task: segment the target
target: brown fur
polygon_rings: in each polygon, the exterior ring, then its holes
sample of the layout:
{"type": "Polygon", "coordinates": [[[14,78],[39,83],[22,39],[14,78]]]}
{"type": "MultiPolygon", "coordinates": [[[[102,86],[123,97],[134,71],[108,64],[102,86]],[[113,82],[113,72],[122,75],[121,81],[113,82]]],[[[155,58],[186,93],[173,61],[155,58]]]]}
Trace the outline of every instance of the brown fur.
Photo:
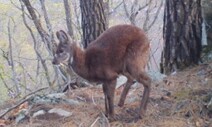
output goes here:
{"type": "MultiPolygon", "coordinates": [[[[149,42],[145,34],[142,30],[137,27],[130,25],[119,25],[110,28],[103,33],[84,50],[77,46],[75,43],[70,43],[69,40],[68,38],[66,42],[70,44],[69,51],[70,56],[73,56],[73,63],[69,59],[69,64],[78,75],[90,81],[103,82],[103,89],[105,96],[105,107],[107,116],[112,119],[114,116],[114,108],[113,103],[115,87],[116,80],[119,74],[125,75],[129,79],[126,83],[119,102],[118,106],[123,106],[126,96],[132,84],[134,79],[143,84],[144,90],[142,101],[140,105],[140,115],[144,114],[147,106],[147,102],[149,98],[151,81],[145,72],[145,66],[146,66],[149,54],[149,42]]],[[[57,32],[58,39],[61,40],[57,50],[61,49],[60,48],[60,44],[66,39],[67,35],[63,31],[57,32]]],[[[54,65],[57,60],[56,57],[53,61],[54,65]]]]}

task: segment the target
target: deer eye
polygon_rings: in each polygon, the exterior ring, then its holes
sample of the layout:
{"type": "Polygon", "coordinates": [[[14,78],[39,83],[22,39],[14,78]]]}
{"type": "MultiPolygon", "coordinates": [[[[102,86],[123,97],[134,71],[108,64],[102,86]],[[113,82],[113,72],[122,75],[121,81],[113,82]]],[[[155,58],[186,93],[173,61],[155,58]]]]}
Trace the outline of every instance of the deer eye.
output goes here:
{"type": "Polygon", "coordinates": [[[63,53],[65,51],[63,50],[59,50],[58,53],[63,53]]]}

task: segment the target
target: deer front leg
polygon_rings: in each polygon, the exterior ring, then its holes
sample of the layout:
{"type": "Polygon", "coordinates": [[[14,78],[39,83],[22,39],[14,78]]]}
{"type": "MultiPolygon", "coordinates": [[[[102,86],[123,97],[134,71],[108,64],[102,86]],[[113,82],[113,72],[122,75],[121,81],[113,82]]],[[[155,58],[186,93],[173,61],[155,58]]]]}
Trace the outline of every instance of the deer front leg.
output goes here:
{"type": "Polygon", "coordinates": [[[109,113],[108,115],[109,111],[108,113],[109,109],[108,98],[108,91],[107,84],[104,83],[102,87],[103,87],[104,97],[105,95],[104,99],[105,97],[105,114],[108,118],[109,113]]]}
{"type": "Polygon", "coordinates": [[[105,108],[106,116],[107,116],[109,120],[113,120],[114,118],[114,97],[116,82],[116,80],[111,80],[113,81],[108,81],[104,83],[103,84],[103,90],[105,97],[105,108]]]}

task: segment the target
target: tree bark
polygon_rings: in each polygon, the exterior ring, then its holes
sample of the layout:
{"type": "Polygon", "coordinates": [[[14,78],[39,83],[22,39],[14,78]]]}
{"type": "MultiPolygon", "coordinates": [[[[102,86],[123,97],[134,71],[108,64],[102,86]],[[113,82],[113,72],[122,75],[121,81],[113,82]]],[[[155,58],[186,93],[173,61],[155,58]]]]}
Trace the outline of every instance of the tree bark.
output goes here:
{"type": "Polygon", "coordinates": [[[106,18],[103,6],[104,3],[103,0],[80,0],[80,5],[82,16],[82,21],[83,39],[83,44],[84,48],[86,48],[90,42],[91,42],[97,38],[102,32],[106,30],[106,18]]]}
{"type": "Polygon", "coordinates": [[[201,0],[195,0],[197,1],[189,0],[166,0],[164,19],[163,37],[164,39],[164,47],[162,55],[161,70],[162,73],[168,74],[175,71],[183,69],[189,66],[197,64],[200,60],[201,48],[201,36],[202,31],[201,26],[202,22],[201,9],[201,0]]]}
{"type": "Polygon", "coordinates": [[[109,4],[109,0],[104,0],[103,4],[103,8],[106,19],[105,17],[105,24],[106,30],[109,26],[109,13],[110,9],[109,4]]]}

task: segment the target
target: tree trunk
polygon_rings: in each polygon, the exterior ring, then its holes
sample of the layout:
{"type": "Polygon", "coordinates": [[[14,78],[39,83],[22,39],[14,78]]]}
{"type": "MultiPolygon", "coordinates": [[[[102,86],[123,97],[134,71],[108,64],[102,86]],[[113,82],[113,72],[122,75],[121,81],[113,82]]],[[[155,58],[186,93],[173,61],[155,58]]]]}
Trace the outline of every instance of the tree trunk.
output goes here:
{"type": "Polygon", "coordinates": [[[180,68],[180,70],[192,65],[198,64],[199,60],[200,60],[201,48],[201,35],[202,31],[201,26],[202,22],[201,9],[201,0],[195,0],[197,1],[189,0],[166,0],[164,19],[164,27],[163,31],[164,35],[163,34],[164,42],[164,47],[162,55],[161,71],[166,74],[176,71],[180,68]]]}
{"type": "Polygon", "coordinates": [[[73,33],[72,22],[71,21],[72,17],[71,19],[72,15],[71,17],[71,11],[70,6],[68,0],[64,0],[64,5],[66,17],[66,22],[68,30],[68,34],[72,37],[73,40],[74,38],[73,33]]]}
{"type": "MultiPolygon", "coordinates": [[[[36,13],[29,0],[20,0],[20,2],[23,2],[27,9],[30,15],[32,20],[33,20],[35,26],[42,39],[42,40],[46,45],[48,51],[51,56],[55,55],[54,54],[54,47],[56,47],[55,41],[53,37],[53,35],[49,35],[48,32],[45,31],[42,25],[40,20],[36,14],[36,13]]],[[[54,67],[55,73],[57,76],[59,71],[61,77],[62,77],[63,80],[68,80],[67,72],[65,71],[60,67],[59,66],[57,70],[57,67],[54,67]]],[[[50,80],[50,76],[48,80],[48,77],[47,80],[49,84],[49,86],[53,86],[55,81],[56,80],[59,80],[57,79],[51,82],[50,80]]],[[[45,71],[47,72],[46,70],[48,69],[47,66],[44,65],[45,62],[45,60],[41,61],[41,62],[43,66],[45,71]],[[43,61],[44,63],[42,63],[43,61]]],[[[50,21],[48,20],[47,13],[43,15],[46,15],[45,18],[46,23],[50,25],[50,21]]],[[[44,2],[45,1],[41,0],[40,2],[44,2]]],[[[44,7],[43,9],[45,11],[46,11],[44,7]]],[[[40,57],[41,59],[41,56],[37,56],[40,57]]],[[[43,4],[44,6],[44,3],[43,4]]]]}
{"type": "Polygon", "coordinates": [[[207,34],[207,42],[208,46],[212,48],[212,1],[210,0],[202,0],[202,4],[203,8],[202,6],[204,12],[204,16],[203,16],[206,24],[206,28],[207,32],[206,30],[207,34]]]}
{"type": "Polygon", "coordinates": [[[103,7],[104,13],[106,18],[105,19],[105,24],[106,30],[109,26],[109,13],[110,9],[109,4],[109,0],[104,0],[103,7]]]}
{"type": "Polygon", "coordinates": [[[102,32],[106,30],[106,19],[104,10],[103,6],[104,4],[103,0],[80,0],[80,5],[82,16],[82,22],[83,38],[83,42],[84,48],[86,48],[90,42],[91,42],[97,38],[102,32]]]}
{"type": "Polygon", "coordinates": [[[46,24],[48,30],[51,40],[52,43],[55,43],[53,29],[52,31],[52,26],[49,19],[45,5],[45,0],[40,0],[42,11],[43,9],[43,12],[46,24]]]}
{"type": "Polygon", "coordinates": [[[37,30],[41,37],[43,42],[46,44],[48,51],[52,56],[53,54],[53,44],[50,36],[43,28],[40,20],[36,14],[36,13],[29,0],[20,0],[23,2],[27,9],[34,23],[37,30]]]}

